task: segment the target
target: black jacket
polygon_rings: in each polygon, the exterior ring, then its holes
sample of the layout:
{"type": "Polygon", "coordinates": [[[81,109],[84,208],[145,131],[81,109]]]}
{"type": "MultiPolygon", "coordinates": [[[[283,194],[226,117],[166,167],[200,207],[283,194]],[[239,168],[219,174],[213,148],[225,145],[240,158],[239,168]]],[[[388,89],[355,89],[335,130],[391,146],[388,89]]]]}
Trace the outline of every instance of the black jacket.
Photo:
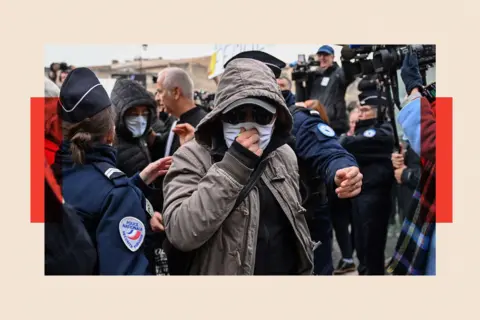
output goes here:
{"type": "Polygon", "coordinates": [[[348,136],[342,135],[339,140],[340,144],[355,157],[363,176],[363,182],[362,189],[365,190],[391,189],[394,177],[393,167],[391,157],[394,146],[393,129],[389,122],[380,122],[375,119],[357,121],[354,136],[348,136]]]}
{"type": "Polygon", "coordinates": [[[319,72],[312,86],[310,97],[310,99],[318,100],[325,106],[330,123],[330,125],[334,130],[338,136],[348,131],[348,118],[346,109],[345,96],[348,83],[346,82],[344,73],[341,67],[335,62],[333,66],[321,72],[319,72]]]}
{"type": "Polygon", "coordinates": [[[170,131],[172,123],[173,123],[174,119],[174,117],[168,115],[168,113],[162,112],[161,112],[158,119],[156,120],[152,126],[152,128],[156,133],[161,134],[166,134],[170,131]]]}
{"type": "Polygon", "coordinates": [[[419,182],[420,178],[421,165],[420,164],[420,158],[413,150],[408,143],[405,156],[404,163],[407,168],[403,171],[401,179],[403,185],[412,191],[412,195],[419,182]]]}
{"type": "Polygon", "coordinates": [[[403,171],[401,178],[401,184],[399,187],[399,204],[404,213],[407,211],[411,201],[415,189],[418,185],[420,179],[421,169],[420,159],[408,143],[404,161],[407,168],[403,171]]]}
{"type": "MultiPolygon", "coordinates": [[[[260,217],[259,221],[255,263],[254,275],[291,275],[297,267],[298,259],[298,249],[295,245],[296,241],[296,237],[294,231],[290,222],[272,193],[260,178],[255,186],[258,190],[260,199],[260,217]]],[[[261,160],[266,158],[269,153],[277,149],[288,142],[289,135],[273,133],[270,143],[260,158],[236,141],[232,145],[229,149],[245,165],[251,168],[257,168],[261,160]]],[[[214,145],[212,156],[212,161],[217,162],[222,159],[227,149],[220,128],[213,139],[214,145]]]]}
{"type": "Polygon", "coordinates": [[[117,167],[130,177],[141,171],[150,163],[158,159],[153,149],[162,149],[165,138],[163,135],[157,135],[157,138],[153,146],[149,148],[147,144],[147,136],[152,125],[157,121],[156,110],[156,104],[147,91],[138,83],[134,81],[121,79],[117,81],[111,93],[111,99],[117,111],[116,126],[116,137],[115,146],[117,150],[117,167]],[[141,137],[134,138],[124,122],[124,117],[127,110],[137,106],[146,106],[150,112],[150,114],[145,132],[141,137]]]}
{"type": "MultiPolygon", "coordinates": [[[[175,124],[178,124],[187,123],[191,125],[195,128],[200,122],[207,114],[207,112],[202,108],[198,106],[196,106],[192,109],[191,109],[180,116],[179,121],[175,124]]],[[[175,135],[173,139],[172,146],[169,154],[170,156],[174,154],[176,150],[180,147],[180,141],[177,135],[175,135]]],[[[168,138],[168,134],[167,132],[167,136],[168,138]]]]}

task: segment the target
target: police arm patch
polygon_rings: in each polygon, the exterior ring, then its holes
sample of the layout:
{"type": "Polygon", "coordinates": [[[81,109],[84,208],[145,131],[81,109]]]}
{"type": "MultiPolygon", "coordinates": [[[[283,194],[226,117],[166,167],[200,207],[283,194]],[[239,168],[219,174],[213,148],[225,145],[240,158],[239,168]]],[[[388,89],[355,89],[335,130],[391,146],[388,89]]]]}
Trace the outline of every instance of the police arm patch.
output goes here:
{"type": "Polygon", "coordinates": [[[318,130],[324,135],[328,137],[334,137],[335,135],[335,131],[329,126],[323,123],[321,123],[317,125],[318,130]]]}
{"type": "Polygon", "coordinates": [[[369,129],[367,130],[362,134],[366,137],[369,138],[370,138],[374,137],[376,134],[376,130],[374,129],[369,129]]]}
{"type": "Polygon", "coordinates": [[[133,252],[137,251],[143,243],[146,234],[144,225],[139,219],[129,216],[122,219],[119,224],[119,229],[120,235],[124,243],[129,250],[133,252]]]}

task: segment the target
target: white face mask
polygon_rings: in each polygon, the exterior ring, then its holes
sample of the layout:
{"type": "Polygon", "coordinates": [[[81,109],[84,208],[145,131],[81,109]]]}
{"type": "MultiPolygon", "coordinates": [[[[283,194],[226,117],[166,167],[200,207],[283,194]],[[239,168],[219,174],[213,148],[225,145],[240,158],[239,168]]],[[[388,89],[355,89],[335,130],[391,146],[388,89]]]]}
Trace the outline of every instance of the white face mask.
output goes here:
{"type": "Polygon", "coordinates": [[[142,136],[145,131],[147,126],[148,118],[147,116],[129,116],[125,117],[125,122],[127,127],[132,134],[134,138],[142,136]]]}
{"type": "Polygon", "coordinates": [[[223,122],[223,128],[224,138],[228,148],[230,147],[235,139],[236,139],[240,132],[241,128],[245,128],[245,130],[249,130],[253,128],[256,128],[259,134],[259,146],[263,151],[267,147],[270,141],[274,126],[274,122],[270,124],[266,125],[262,125],[252,122],[248,122],[236,124],[235,125],[223,122]]]}

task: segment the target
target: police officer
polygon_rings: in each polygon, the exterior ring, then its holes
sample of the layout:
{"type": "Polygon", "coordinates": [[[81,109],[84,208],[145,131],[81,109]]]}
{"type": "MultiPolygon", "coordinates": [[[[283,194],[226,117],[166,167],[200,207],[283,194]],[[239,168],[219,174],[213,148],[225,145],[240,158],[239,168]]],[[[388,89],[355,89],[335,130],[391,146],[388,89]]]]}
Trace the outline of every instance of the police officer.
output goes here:
{"type": "Polygon", "coordinates": [[[317,111],[306,108],[290,106],[294,122],[292,133],[295,139],[295,151],[299,162],[300,176],[305,188],[303,204],[307,211],[307,220],[313,241],[317,243],[314,252],[314,272],[318,275],[332,275],[334,271],[332,257],[333,236],[331,214],[335,214],[331,209],[331,202],[336,200],[354,197],[360,193],[362,182],[362,176],[354,157],[345,150],[338,142],[333,129],[323,120],[317,111]]]}
{"type": "Polygon", "coordinates": [[[75,210],[81,218],[97,250],[98,259],[95,274],[106,275],[147,275],[148,262],[144,254],[144,244],[147,231],[150,226],[147,217],[156,215],[151,206],[142,193],[151,191],[148,185],[166,169],[164,163],[158,161],[130,179],[122,172],[115,167],[116,153],[112,145],[115,134],[115,113],[107,93],[93,72],[86,68],[78,68],[69,73],[61,89],[58,106],[64,134],[64,140],[56,157],[55,167],[62,185],[62,192],[65,199],[75,210]]]}
{"type": "MultiPolygon", "coordinates": [[[[354,157],[346,151],[337,141],[334,130],[325,123],[320,116],[319,112],[305,108],[292,105],[288,107],[293,117],[293,124],[292,137],[290,145],[297,155],[300,172],[300,180],[304,187],[302,188],[303,204],[307,212],[307,221],[312,239],[316,244],[314,251],[314,275],[333,275],[332,248],[333,238],[330,215],[327,203],[327,197],[346,198],[353,197],[360,193],[362,182],[362,177],[354,157]]],[[[227,64],[232,60],[239,57],[252,58],[266,63],[273,72],[276,78],[280,77],[282,68],[285,67],[285,63],[267,53],[256,51],[242,53],[232,58],[227,64]]]]}
{"type": "Polygon", "coordinates": [[[381,107],[386,105],[386,96],[374,89],[369,89],[360,93],[359,119],[355,127],[355,134],[351,136],[342,135],[339,141],[343,147],[355,156],[364,177],[362,191],[358,197],[353,199],[352,214],[355,247],[360,264],[358,269],[359,275],[384,275],[384,255],[392,197],[391,193],[394,175],[391,157],[394,146],[393,129],[389,122],[384,120],[381,107]]]}

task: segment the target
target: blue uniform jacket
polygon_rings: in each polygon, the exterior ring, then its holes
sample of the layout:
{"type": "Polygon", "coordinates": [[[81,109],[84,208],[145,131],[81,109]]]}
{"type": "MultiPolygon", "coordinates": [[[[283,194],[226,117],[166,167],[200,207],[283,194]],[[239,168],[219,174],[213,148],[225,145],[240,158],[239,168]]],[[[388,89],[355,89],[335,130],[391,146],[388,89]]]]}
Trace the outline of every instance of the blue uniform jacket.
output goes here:
{"type": "Polygon", "coordinates": [[[343,147],[354,155],[360,166],[361,171],[363,175],[363,190],[376,189],[382,189],[386,188],[390,190],[394,177],[393,167],[391,159],[394,146],[394,142],[393,129],[389,122],[383,121],[377,121],[377,119],[371,119],[367,120],[362,120],[357,122],[354,136],[342,136],[339,141],[343,147]]]}
{"type": "Polygon", "coordinates": [[[305,109],[296,112],[292,115],[294,120],[292,133],[295,137],[295,151],[300,162],[308,163],[313,172],[312,175],[320,176],[324,177],[329,192],[334,192],[336,187],[334,181],[336,171],[348,167],[354,166],[358,167],[356,159],[338,143],[334,130],[325,123],[317,112],[309,109],[305,109]]]}
{"type": "Polygon", "coordinates": [[[82,220],[97,249],[98,259],[97,273],[101,275],[147,275],[148,262],[144,254],[144,243],[146,234],[150,229],[147,217],[147,213],[153,213],[142,192],[150,192],[149,188],[143,183],[138,174],[130,179],[119,170],[115,169],[116,153],[114,147],[103,145],[94,148],[85,155],[86,160],[84,165],[74,165],[70,157],[68,142],[64,143],[57,154],[56,162],[57,168],[61,166],[61,176],[63,197],[76,211],[82,220]]]}

